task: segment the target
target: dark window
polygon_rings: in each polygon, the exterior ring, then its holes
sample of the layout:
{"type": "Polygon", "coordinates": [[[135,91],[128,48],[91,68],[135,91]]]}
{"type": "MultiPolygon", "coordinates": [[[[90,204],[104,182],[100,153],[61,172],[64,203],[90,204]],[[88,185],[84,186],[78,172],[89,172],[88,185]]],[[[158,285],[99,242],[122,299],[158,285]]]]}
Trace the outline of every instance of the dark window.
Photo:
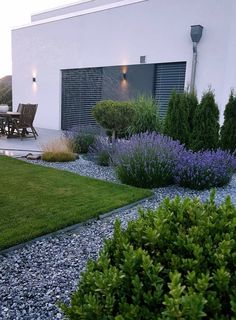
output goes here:
{"type": "Polygon", "coordinates": [[[175,63],[149,64],[131,65],[123,67],[119,66],[98,68],[71,69],[62,71],[62,129],[67,130],[77,126],[83,127],[86,126],[95,126],[96,122],[92,115],[92,107],[99,101],[104,99],[119,100],[130,100],[134,99],[140,94],[149,96],[153,95],[159,106],[161,116],[165,116],[167,109],[169,100],[171,93],[174,89],[179,92],[183,92],[184,88],[185,80],[186,62],[177,62],[175,63]],[[125,71],[125,79],[122,77],[125,71]]]}
{"type": "Polygon", "coordinates": [[[160,111],[161,116],[165,116],[167,111],[169,99],[172,92],[174,89],[178,92],[184,92],[185,78],[186,66],[186,62],[178,62],[176,63],[170,63],[156,64],[155,68],[154,91],[154,96],[158,104],[160,111]]]}
{"type": "Polygon", "coordinates": [[[63,70],[62,73],[62,129],[67,130],[77,126],[95,125],[96,124],[95,120],[92,116],[91,111],[92,107],[99,101],[101,100],[102,84],[102,68],[87,68],[85,69],[79,69],[63,70]]]}

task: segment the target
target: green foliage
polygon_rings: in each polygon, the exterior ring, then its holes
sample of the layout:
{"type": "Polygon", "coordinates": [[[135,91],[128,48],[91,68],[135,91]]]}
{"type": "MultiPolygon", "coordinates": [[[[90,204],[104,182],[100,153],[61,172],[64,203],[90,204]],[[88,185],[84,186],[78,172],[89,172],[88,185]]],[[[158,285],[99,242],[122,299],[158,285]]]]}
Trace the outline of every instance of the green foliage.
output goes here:
{"type": "Polygon", "coordinates": [[[134,105],[135,111],[133,120],[129,128],[129,133],[132,134],[136,134],[148,132],[160,132],[161,130],[161,126],[159,114],[159,110],[155,100],[151,97],[140,96],[134,101],[134,105]]]}
{"type": "Polygon", "coordinates": [[[236,98],[235,93],[231,92],[228,103],[227,104],[225,108],[224,115],[224,123],[221,129],[221,145],[222,149],[228,150],[233,153],[236,149],[236,98]]]}
{"type": "Polygon", "coordinates": [[[42,160],[49,162],[63,162],[74,161],[76,159],[76,155],[74,153],[70,152],[67,152],[60,151],[56,152],[44,152],[42,155],[42,160]]]}
{"type": "Polygon", "coordinates": [[[103,166],[109,166],[110,164],[110,154],[105,150],[101,150],[103,151],[99,152],[97,159],[97,161],[98,165],[103,166]]]}
{"type": "Polygon", "coordinates": [[[79,132],[74,138],[73,142],[74,144],[75,152],[80,153],[88,153],[89,148],[95,141],[96,140],[96,136],[95,135],[91,133],[87,133],[79,132]]]}
{"type": "MultiPolygon", "coordinates": [[[[191,141],[191,136],[193,131],[194,125],[194,118],[196,111],[198,107],[198,99],[196,93],[197,92],[186,92],[184,93],[187,107],[188,113],[188,121],[190,133],[190,139],[191,141]]],[[[189,143],[191,143],[190,140],[189,143]]]]}
{"type": "Polygon", "coordinates": [[[236,275],[235,271],[236,259],[236,209],[228,197],[220,206],[216,206],[214,199],[214,192],[206,203],[202,203],[198,198],[192,199],[186,197],[183,201],[177,196],[173,201],[167,198],[157,210],[140,211],[140,216],[138,220],[129,222],[127,230],[122,230],[120,222],[116,222],[114,235],[112,239],[107,241],[97,261],[90,261],[87,268],[81,279],[78,290],[73,294],[70,306],[61,306],[69,320],[82,319],[93,320],[108,319],[113,320],[132,319],[142,320],[181,319],[236,319],[236,275]]]}
{"type": "Polygon", "coordinates": [[[4,104],[8,105],[10,110],[12,109],[12,91],[11,80],[11,76],[7,76],[1,79],[0,80],[0,104],[4,104]]]}
{"type": "Polygon", "coordinates": [[[131,123],[134,116],[134,108],[132,102],[124,102],[108,100],[104,100],[97,103],[95,107],[92,109],[92,113],[98,123],[104,128],[112,131],[113,141],[115,138],[116,134],[121,134],[125,132],[131,123]]]}
{"type": "Polygon", "coordinates": [[[180,93],[173,91],[169,102],[168,109],[165,121],[164,133],[171,137],[175,140],[179,140],[182,144],[189,145],[190,137],[190,125],[189,120],[191,120],[189,106],[192,100],[189,98],[187,93],[180,93]]]}
{"type": "Polygon", "coordinates": [[[194,151],[205,150],[209,149],[210,150],[215,150],[219,145],[219,112],[218,107],[215,101],[214,93],[210,90],[203,94],[200,104],[196,111],[193,122],[193,129],[191,147],[194,151]]]}

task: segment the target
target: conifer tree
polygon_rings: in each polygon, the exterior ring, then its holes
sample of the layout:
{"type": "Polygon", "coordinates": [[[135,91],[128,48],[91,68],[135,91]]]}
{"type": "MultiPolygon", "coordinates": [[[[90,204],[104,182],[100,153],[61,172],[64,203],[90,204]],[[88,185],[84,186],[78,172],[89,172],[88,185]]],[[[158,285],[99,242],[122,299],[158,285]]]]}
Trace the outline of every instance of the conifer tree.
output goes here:
{"type": "Polygon", "coordinates": [[[190,130],[189,125],[188,119],[189,115],[188,109],[188,105],[185,93],[178,93],[174,90],[169,101],[167,114],[166,116],[164,129],[164,133],[169,136],[173,138],[174,140],[178,140],[182,143],[188,145],[189,143],[190,130]]]}
{"type": "Polygon", "coordinates": [[[203,94],[200,104],[195,113],[193,124],[193,130],[191,148],[195,151],[204,150],[208,150],[206,149],[212,150],[216,149],[219,145],[219,128],[220,130],[219,121],[219,110],[217,105],[215,101],[215,97],[212,91],[210,90],[203,94]]]}
{"type": "Polygon", "coordinates": [[[227,150],[234,152],[236,149],[236,97],[232,90],[228,102],[225,108],[224,115],[224,121],[223,125],[221,129],[221,145],[222,149],[227,150]]]}
{"type": "Polygon", "coordinates": [[[193,131],[193,124],[195,113],[198,107],[198,99],[196,93],[197,92],[186,92],[186,97],[188,109],[188,120],[190,132],[191,135],[193,131]]]}

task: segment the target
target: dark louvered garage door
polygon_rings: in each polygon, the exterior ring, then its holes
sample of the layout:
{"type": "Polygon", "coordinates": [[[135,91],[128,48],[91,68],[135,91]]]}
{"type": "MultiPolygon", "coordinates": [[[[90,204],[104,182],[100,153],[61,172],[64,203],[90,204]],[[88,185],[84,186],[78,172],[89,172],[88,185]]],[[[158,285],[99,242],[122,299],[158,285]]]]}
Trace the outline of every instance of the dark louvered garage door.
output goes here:
{"type": "Polygon", "coordinates": [[[155,68],[154,91],[154,96],[159,106],[160,110],[160,114],[162,117],[166,115],[168,104],[169,99],[172,91],[175,90],[178,92],[184,92],[185,78],[186,66],[186,62],[178,62],[176,63],[170,63],[156,64],[155,68]]]}
{"type": "Polygon", "coordinates": [[[99,101],[101,100],[102,86],[102,68],[88,68],[84,69],[77,69],[63,70],[62,73],[62,129],[66,130],[70,129],[74,127],[81,127],[89,125],[94,125],[96,124],[95,120],[92,116],[91,111],[92,107],[99,101]]]}

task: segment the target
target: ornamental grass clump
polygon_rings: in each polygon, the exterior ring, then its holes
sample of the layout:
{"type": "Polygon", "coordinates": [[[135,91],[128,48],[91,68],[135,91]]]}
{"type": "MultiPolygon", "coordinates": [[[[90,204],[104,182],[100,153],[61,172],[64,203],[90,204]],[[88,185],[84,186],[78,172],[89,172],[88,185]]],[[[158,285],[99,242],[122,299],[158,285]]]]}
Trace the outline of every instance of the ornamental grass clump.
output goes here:
{"type": "Polygon", "coordinates": [[[157,133],[145,133],[132,136],[129,141],[120,141],[116,143],[116,150],[114,162],[117,165],[116,170],[118,177],[121,181],[123,183],[139,187],[150,188],[164,186],[166,186],[173,183],[173,172],[178,158],[178,154],[182,152],[185,148],[177,141],[175,141],[168,137],[157,133]]]}
{"type": "Polygon", "coordinates": [[[74,146],[71,140],[67,138],[63,137],[61,137],[61,138],[53,140],[44,145],[43,144],[42,150],[43,148],[42,160],[49,162],[63,162],[74,161],[76,158],[76,154],[72,151],[74,150],[74,146]]]}
{"type": "Polygon", "coordinates": [[[236,210],[229,197],[218,207],[214,201],[214,193],[207,202],[203,203],[197,198],[193,199],[187,198],[182,200],[177,196],[173,201],[167,198],[157,210],[140,211],[140,216],[138,220],[129,222],[126,230],[122,230],[120,222],[116,222],[114,236],[107,241],[97,261],[90,261],[86,270],[82,275],[78,289],[73,295],[69,306],[65,305],[61,306],[68,319],[73,320],[81,319],[94,320],[108,319],[121,320],[127,319],[144,320],[187,319],[206,319],[223,320],[236,318],[236,210]]]}
{"type": "Polygon", "coordinates": [[[175,182],[181,186],[199,190],[204,189],[208,189],[214,187],[218,187],[226,185],[231,180],[233,172],[234,172],[235,160],[234,156],[227,152],[219,149],[215,151],[204,151],[195,153],[191,151],[185,151],[180,154],[179,160],[176,166],[175,171],[175,182]]]}

